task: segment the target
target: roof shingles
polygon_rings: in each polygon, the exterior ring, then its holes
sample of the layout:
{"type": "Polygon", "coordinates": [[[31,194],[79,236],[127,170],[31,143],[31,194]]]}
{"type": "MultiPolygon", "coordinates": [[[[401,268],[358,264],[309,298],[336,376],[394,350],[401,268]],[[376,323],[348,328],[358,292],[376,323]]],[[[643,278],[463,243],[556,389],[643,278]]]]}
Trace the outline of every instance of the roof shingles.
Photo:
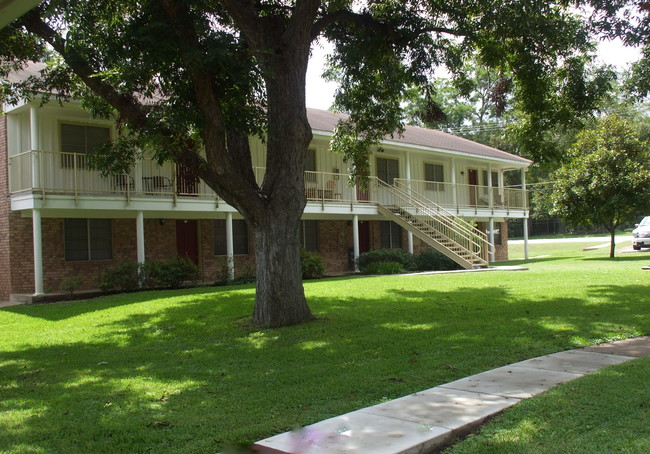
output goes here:
{"type": "MultiPolygon", "coordinates": [[[[471,155],[508,161],[524,165],[530,165],[533,161],[476,142],[446,133],[442,131],[412,126],[406,126],[402,136],[396,135],[392,137],[387,137],[384,141],[400,144],[405,144],[462,153],[471,155]]],[[[333,132],[338,121],[346,118],[346,115],[317,109],[307,109],[309,122],[313,130],[328,132],[333,132]]]]}

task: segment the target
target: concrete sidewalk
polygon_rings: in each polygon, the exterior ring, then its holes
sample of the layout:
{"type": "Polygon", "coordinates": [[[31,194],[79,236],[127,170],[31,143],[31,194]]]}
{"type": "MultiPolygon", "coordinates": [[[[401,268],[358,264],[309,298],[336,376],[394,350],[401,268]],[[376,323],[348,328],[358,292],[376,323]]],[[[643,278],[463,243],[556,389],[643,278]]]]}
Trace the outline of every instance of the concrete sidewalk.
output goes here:
{"type": "Polygon", "coordinates": [[[561,352],[524,361],[465,378],[408,396],[316,423],[299,431],[285,433],[257,442],[254,446],[254,452],[262,454],[300,454],[351,453],[396,454],[400,453],[419,454],[433,452],[474,431],[488,418],[497,414],[522,400],[539,394],[553,387],[609,366],[650,354],[650,335],[586,348],[561,352]]]}

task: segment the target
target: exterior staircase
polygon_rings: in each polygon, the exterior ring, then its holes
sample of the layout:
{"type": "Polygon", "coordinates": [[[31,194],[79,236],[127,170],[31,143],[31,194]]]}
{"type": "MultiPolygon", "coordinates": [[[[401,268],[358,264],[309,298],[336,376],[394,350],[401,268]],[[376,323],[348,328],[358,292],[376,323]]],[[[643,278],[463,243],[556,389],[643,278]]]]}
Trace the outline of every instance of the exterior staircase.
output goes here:
{"type": "Polygon", "coordinates": [[[372,182],[376,184],[379,212],[405,229],[427,244],[451,259],[466,269],[480,268],[487,267],[489,262],[488,255],[493,246],[488,242],[486,234],[477,229],[471,224],[459,217],[439,206],[425,197],[413,191],[402,183],[391,185],[375,177],[372,182]]]}

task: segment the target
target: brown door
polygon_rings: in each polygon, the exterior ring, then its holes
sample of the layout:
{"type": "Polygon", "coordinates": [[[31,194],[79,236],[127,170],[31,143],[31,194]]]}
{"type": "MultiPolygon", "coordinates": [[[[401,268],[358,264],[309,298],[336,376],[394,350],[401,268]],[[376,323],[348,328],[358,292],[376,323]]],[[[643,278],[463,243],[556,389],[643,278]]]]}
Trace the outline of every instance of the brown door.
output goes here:
{"type": "Polygon", "coordinates": [[[188,167],[182,164],[178,164],[176,172],[177,186],[177,195],[193,195],[197,194],[198,188],[198,183],[199,179],[192,170],[188,167]]]}
{"type": "Polygon", "coordinates": [[[176,233],[177,253],[179,256],[188,258],[197,265],[199,264],[198,239],[198,225],[196,220],[180,220],[176,222],[176,233]]]}
{"type": "Polygon", "coordinates": [[[469,187],[470,195],[469,193],[470,199],[470,206],[476,206],[477,204],[478,196],[477,191],[478,193],[478,170],[474,169],[468,169],[468,179],[469,187]]]}
{"type": "Polygon", "coordinates": [[[370,222],[366,221],[360,221],[358,225],[359,231],[359,253],[361,254],[370,251],[370,222]]]}

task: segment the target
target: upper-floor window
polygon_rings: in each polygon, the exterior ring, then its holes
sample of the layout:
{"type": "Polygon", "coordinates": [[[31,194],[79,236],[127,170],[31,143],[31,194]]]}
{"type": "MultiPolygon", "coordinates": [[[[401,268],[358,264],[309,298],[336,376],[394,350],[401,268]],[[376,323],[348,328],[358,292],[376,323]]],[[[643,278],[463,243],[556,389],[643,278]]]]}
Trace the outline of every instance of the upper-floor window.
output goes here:
{"type": "Polygon", "coordinates": [[[444,168],[442,164],[425,163],[424,166],[425,181],[429,182],[431,183],[426,183],[425,189],[430,190],[436,191],[440,191],[444,190],[444,168]]]}
{"type": "MultiPolygon", "coordinates": [[[[498,187],[498,172],[492,171],[491,174],[491,186],[494,187],[498,187]]],[[[483,182],[484,186],[488,187],[488,172],[483,170],[482,174],[483,182]]]]}
{"type": "MultiPolygon", "coordinates": [[[[248,242],[248,232],[247,225],[245,220],[232,220],[233,250],[233,255],[248,255],[249,251],[248,242]]],[[[227,246],[226,223],[226,219],[214,220],[214,254],[218,256],[223,256],[227,255],[227,246]]]]}
{"type": "Polygon", "coordinates": [[[399,178],[399,162],[397,159],[385,158],[377,158],[376,162],[377,164],[377,177],[383,181],[387,183],[392,185],[395,178],[399,178]]]}
{"type": "Polygon", "coordinates": [[[305,152],[304,168],[305,172],[305,181],[317,181],[316,168],[316,151],[313,149],[307,149],[305,152]]]}
{"type": "Polygon", "coordinates": [[[64,220],[64,239],[65,261],[110,260],[112,257],[112,232],[110,219],[90,219],[68,218],[64,220]]]}
{"type": "Polygon", "coordinates": [[[110,141],[110,128],[100,126],[80,125],[63,123],[61,126],[61,137],[62,167],[71,168],[75,166],[75,158],[77,168],[85,168],[89,167],[85,155],[93,153],[98,151],[102,145],[110,141]]]}

